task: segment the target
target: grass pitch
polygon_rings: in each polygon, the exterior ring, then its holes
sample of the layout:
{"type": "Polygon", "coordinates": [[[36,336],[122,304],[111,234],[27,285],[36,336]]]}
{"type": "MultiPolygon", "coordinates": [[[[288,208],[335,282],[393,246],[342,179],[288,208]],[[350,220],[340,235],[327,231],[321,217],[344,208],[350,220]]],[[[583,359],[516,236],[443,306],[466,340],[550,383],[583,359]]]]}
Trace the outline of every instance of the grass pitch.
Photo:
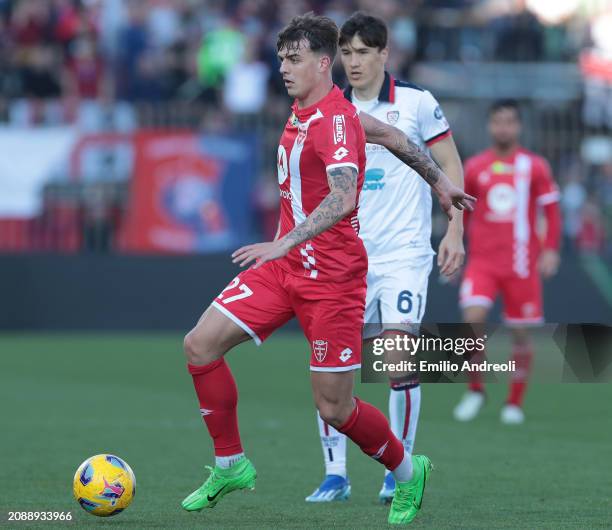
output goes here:
{"type": "MultiPolygon", "coordinates": [[[[177,335],[0,335],[0,527],[6,520],[8,511],[72,511],[72,527],[161,528],[385,528],[388,508],[376,503],[384,469],[351,445],[349,449],[349,474],[354,490],[349,502],[311,506],[303,501],[323,477],[322,458],[309,384],[307,343],[299,335],[277,334],[259,349],[249,342],[227,356],[240,388],[239,415],[244,448],[259,472],[256,492],[229,494],[215,509],[191,514],[181,510],[179,501],[203,481],[203,465],[213,463],[212,448],[198,411],[198,405],[181,351],[181,337],[177,335]],[[72,498],[71,484],[74,471],[85,458],[105,451],[123,457],[134,470],[138,481],[135,501],[127,511],[111,519],[98,519],[84,512],[72,498]]],[[[612,528],[612,387],[608,385],[531,385],[526,402],[527,423],[520,427],[501,426],[498,417],[507,386],[491,384],[484,413],[470,425],[452,421],[450,412],[464,390],[463,385],[425,385],[415,451],[429,455],[435,466],[421,512],[412,528],[612,528]]],[[[385,385],[358,385],[357,394],[385,410],[388,392],[385,385]]],[[[32,523],[18,522],[13,527],[34,527],[32,523]]],[[[51,528],[53,523],[39,523],[36,527],[51,528]]]]}

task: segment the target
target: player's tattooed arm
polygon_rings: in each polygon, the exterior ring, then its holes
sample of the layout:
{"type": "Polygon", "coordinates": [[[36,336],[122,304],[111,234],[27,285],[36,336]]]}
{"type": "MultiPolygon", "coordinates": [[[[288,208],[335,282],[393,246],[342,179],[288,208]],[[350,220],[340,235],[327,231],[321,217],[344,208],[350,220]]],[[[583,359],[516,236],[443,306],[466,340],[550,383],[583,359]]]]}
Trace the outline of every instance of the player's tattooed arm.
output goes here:
{"type": "Polygon", "coordinates": [[[304,221],[278,240],[278,232],[274,241],[243,246],[232,254],[233,262],[244,266],[254,261],[253,268],[257,268],[270,261],[284,257],[293,247],[305,241],[312,239],[335,224],[351,212],[355,207],[357,199],[357,188],[358,172],[355,167],[347,166],[342,166],[329,169],[327,175],[330,191],[321,202],[304,221]]]}
{"type": "Polygon", "coordinates": [[[356,168],[351,166],[340,166],[328,170],[327,175],[330,192],[302,223],[297,226],[282,238],[292,248],[305,241],[312,239],[332,226],[345,217],[355,208],[357,196],[357,187],[358,173],[356,168]]]}
{"type": "Polygon", "coordinates": [[[403,132],[396,128],[386,124],[370,115],[361,111],[359,116],[365,132],[367,141],[384,146],[399,159],[418,173],[432,188],[440,179],[442,172],[432,159],[417,145],[412,142],[403,132]]]}
{"type": "Polygon", "coordinates": [[[460,210],[467,209],[472,211],[475,198],[467,194],[460,188],[454,185],[429,156],[408,138],[403,132],[396,128],[386,124],[362,111],[359,116],[365,131],[367,142],[384,146],[401,161],[413,169],[431,186],[448,218],[452,219],[452,206],[460,210]]]}

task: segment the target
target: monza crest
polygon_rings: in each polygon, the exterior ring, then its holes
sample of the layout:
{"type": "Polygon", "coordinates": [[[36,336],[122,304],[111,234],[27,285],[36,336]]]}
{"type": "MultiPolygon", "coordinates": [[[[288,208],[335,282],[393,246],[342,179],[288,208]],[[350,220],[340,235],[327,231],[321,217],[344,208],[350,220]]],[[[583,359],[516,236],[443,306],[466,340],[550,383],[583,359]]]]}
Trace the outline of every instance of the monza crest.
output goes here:
{"type": "Polygon", "coordinates": [[[318,362],[323,362],[326,356],[328,347],[328,341],[317,339],[319,340],[313,340],[312,344],[313,348],[313,352],[318,362]]]}
{"type": "Polygon", "coordinates": [[[394,125],[399,119],[399,115],[400,115],[399,111],[395,110],[396,111],[388,111],[387,114],[387,120],[389,124],[394,125]]]}

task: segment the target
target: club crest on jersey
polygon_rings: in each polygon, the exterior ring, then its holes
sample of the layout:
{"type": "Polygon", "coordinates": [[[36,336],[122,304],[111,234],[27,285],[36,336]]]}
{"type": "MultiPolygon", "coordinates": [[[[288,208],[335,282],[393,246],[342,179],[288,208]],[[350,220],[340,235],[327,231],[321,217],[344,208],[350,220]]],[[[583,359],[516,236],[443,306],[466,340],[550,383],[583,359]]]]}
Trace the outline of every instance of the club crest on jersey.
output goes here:
{"type": "Polygon", "coordinates": [[[517,196],[514,187],[505,183],[499,183],[490,188],[487,193],[486,202],[491,211],[499,215],[507,215],[513,212],[517,203],[517,196]]]}
{"type": "Polygon", "coordinates": [[[290,124],[295,127],[297,127],[299,123],[299,121],[295,113],[292,113],[289,119],[290,124]]]}
{"type": "Polygon", "coordinates": [[[345,120],[344,115],[333,115],[334,144],[342,143],[346,143],[346,137],[345,120]]]}
{"type": "Polygon", "coordinates": [[[328,343],[326,340],[316,339],[318,340],[313,340],[312,344],[313,348],[313,352],[317,361],[321,363],[323,362],[326,356],[328,347],[328,343]]]}
{"type": "Polygon", "coordinates": [[[397,123],[399,119],[400,114],[399,111],[395,110],[396,111],[388,111],[387,114],[387,120],[389,124],[393,125],[397,123]]]}

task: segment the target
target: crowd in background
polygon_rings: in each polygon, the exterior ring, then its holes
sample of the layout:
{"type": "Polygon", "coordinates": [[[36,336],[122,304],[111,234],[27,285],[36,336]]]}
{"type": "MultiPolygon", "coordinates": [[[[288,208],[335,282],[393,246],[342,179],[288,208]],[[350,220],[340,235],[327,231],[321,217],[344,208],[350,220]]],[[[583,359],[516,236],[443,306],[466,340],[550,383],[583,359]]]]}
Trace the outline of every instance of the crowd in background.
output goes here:
{"type": "Polygon", "coordinates": [[[589,40],[588,21],[585,17],[569,17],[561,23],[552,23],[531,10],[525,0],[127,0],[0,0],[0,93],[7,97],[66,98],[113,98],[131,101],[158,101],[173,98],[198,99],[223,99],[232,111],[257,111],[263,107],[268,90],[273,92],[282,90],[272,73],[277,68],[275,34],[292,16],[312,10],[327,15],[340,24],[357,8],[372,12],[391,22],[392,70],[406,77],[414,60],[509,61],[576,61],[580,50],[589,40]],[[235,89],[236,84],[248,82],[252,89],[246,94],[235,89]]]}
{"type": "MultiPolygon", "coordinates": [[[[13,124],[87,122],[89,115],[95,123],[100,108],[113,108],[115,128],[129,130],[139,125],[134,105],[175,100],[207,105],[229,114],[250,115],[268,112],[285,93],[277,72],[276,33],[292,16],[312,10],[330,17],[340,25],[354,10],[363,9],[390,21],[390,70],[407,79],[414,64],[421,61],[490,62],[578,61],[583,51],[593,46],[590,12],[601,8],[599,0],[570,0],[558,3],[521,0],[47,0],[0,0],[0,120],[13,124]]],[[[594,164],[577,159],[563,169],[562,179],[566,242],[586,251],[601,251],[612,232],[612,160],[594,164]]],[[[590,83],[606,107],[612,109],[612,79],[609,84],[590,83]]],[[[608,123],[599,124],[609,132],[612,119],[611,109],[608,123]]],[[[596,120],[602,115],[596,111],[592,113],[596,120]]]]}

